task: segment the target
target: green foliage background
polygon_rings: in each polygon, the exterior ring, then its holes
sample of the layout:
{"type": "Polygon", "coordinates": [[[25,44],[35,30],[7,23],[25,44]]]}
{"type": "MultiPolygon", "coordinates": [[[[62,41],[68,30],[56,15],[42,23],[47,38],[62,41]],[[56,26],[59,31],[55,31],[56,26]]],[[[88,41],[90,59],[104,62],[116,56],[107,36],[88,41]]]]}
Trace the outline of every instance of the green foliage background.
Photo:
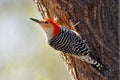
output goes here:
{"type": "Polygon", "coordinates": [[[41,18],[40,14],[37,9],[37,8],[33,2],[32,0],[0,0],[0,80],[70,80],[70,77],[63,63],[61,58],[59,56],[60,52],[55,51],[55,50],[48,46],[48,45],[46,42],[45,36],[43,31],[38,24],[34,23],[34,22],[29,20],[30,17],[33,17],[39,19],[41,18]]]}

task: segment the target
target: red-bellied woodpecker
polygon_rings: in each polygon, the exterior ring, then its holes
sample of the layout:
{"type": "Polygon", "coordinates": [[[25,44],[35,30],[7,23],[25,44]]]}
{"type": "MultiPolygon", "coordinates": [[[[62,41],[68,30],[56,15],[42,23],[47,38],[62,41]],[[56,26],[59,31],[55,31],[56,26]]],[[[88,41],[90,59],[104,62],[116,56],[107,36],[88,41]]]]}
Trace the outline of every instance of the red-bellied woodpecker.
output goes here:
{"type": "Polygon", "coordinates": [[[48,18],[47,18],[40,20],[35,19],[31,18],[30,19],[40,24],[43,29],[46,33],[48,42],[50,46],[54,48],[56,50],[58,50],[69,54],[81,60],[94,66],[97,70],[101,70],[102,66],[103,68],[102,64],[95,59],[90,56],[92,52],[86,43],[80,36],[80,35],[77,34],[73,31],[58,25],[52,20],[48,18]]]}

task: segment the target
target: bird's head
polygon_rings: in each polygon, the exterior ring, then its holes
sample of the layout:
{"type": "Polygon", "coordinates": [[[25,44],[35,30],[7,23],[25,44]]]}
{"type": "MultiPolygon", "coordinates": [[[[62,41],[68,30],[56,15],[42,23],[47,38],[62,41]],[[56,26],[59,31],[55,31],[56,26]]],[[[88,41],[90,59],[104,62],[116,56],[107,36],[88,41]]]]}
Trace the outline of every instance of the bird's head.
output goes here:
{"type": "Polygon", "coordinates": [[[32,20],[40,24],[43,29],[46,33],[48,38],[52,38],[52,37],[57,35],[59,33],[60,27],[52,20],[48,18],[43,19],[39,20],[33,18],[29,18],[32,20]]]}

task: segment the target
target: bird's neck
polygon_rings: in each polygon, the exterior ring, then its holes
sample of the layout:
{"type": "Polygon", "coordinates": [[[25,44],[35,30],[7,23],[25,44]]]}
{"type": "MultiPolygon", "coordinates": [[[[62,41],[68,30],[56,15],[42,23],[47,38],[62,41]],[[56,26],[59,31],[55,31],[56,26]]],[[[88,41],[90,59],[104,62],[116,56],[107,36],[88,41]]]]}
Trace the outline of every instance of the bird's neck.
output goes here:
{"type": "Polygon", "coordinates": [[[54,26],[48,28],[44,28],[44,30],[46,33],[47,37],[49,40],[58,34],[60,30],[60,27],[58,25],[54,25],[54,26]]]}
{"type": "Polygon", "coordinates": [[[52,27],[48,29],[46,28],[44,28],[44,30],[46,34],[48,40],[50,40],[54,35],[53,36],[53,31],[54,29],[52,27]]]}
{"type": "Polygon", "coordinates": [[[54,26],[53,35],[55,36],[59,33],[60,29],[60,28],[57,24],[55,25],[54,26]]]}

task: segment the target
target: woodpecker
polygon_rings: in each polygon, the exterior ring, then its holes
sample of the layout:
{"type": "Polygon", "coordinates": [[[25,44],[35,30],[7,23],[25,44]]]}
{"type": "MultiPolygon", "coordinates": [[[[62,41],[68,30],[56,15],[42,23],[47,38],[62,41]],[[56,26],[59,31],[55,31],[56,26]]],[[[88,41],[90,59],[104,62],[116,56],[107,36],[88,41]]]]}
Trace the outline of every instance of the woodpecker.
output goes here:
{"type": "Polygon", "coordinates": [[[53,48],[56,50],[64,52],[69,54],[89,64],[90,64],[98,70],[101,70],[103,66],[101,63],[89,55],[93,54],[92,53],[92,52],[89,47],[85,41],[85,40],[82,39],[80,35],[76,34],[77,33],[72,30],[66,28],[62,26],[58,25],[52,20],[48,18],[46,18],[39,20],[33,18],[29,18],[32,20],[40,24],[42,28],[45,32],[47,37],[48,44],[53,48]]]}

